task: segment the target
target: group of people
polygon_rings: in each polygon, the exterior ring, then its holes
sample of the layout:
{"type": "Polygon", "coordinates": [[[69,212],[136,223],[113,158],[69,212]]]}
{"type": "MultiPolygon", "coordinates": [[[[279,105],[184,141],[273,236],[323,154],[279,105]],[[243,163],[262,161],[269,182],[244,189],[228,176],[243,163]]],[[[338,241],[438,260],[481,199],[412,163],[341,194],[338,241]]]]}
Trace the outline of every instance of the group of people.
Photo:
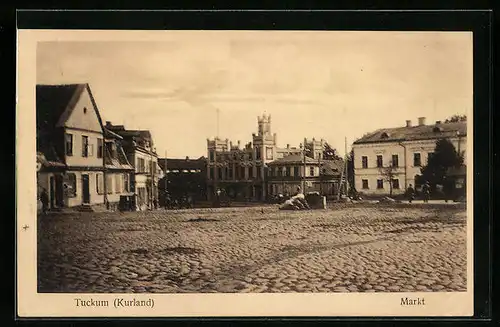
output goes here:
{"type": "MultiPolygon", "coordinates": [[[[424,203],[428,203],[430,198],[430,192],[431,190],[429,182],[425,182],[422,186],[422,191],[423,199],[424,203]]],[[[416,190],[413,187],[410,183],[406,193],[409,203],[413,203],[412,202],[415,198],[416,194],[416,190]]]]}

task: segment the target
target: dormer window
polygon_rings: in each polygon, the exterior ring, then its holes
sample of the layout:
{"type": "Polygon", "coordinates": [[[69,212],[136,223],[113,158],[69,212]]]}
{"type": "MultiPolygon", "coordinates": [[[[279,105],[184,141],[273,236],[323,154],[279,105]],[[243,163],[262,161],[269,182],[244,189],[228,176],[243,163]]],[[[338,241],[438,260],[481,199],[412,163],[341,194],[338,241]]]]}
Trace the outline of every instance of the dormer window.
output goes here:
{"type": "Polygon", "coordinates": [[[381,139],[385,139],[389,138],[389,134],[387,132],[383,132],[381,135],[381,139]]]}
{"type": "Polygon", "coordinates": [[[442,132],[442,128],[437,126],[433,128],[433,132],[435,133],[439,133],[442,132]]]}

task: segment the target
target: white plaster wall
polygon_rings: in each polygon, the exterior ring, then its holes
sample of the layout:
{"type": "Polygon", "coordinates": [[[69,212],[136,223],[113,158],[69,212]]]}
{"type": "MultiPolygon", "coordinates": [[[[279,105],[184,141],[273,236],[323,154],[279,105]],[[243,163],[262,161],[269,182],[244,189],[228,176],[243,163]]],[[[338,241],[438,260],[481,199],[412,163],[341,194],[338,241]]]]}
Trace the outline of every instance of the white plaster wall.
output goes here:
{"type": "MultiPolygon", "coordinates": [[[[406,148],[406,159],[405,156],[405,151],[404,147],[395,142],[368,144],[357,144],[353,145],[355,164],[355,186],[357,191],[369,194],[388,194],[390,189],[388,182],[384,181],[384,189],[377,189],[377,179],[384,179],[376,165],[376,155],[383,155],[383,165],[386,166],[392,161],[392,154],[398,154],[399,166],[395,172],[400,185],[400,190],[393,189],[393,194],[399,194],[404,193],[406,188],[411,184],[415,187],[415,175],[421,175],[421,167],[427,165],[428,154],[434,152],[437,139],[429,140],[404,142],[402,143],[406,148]],[[414,165],[414,153],[421,153],[421,166],[415,166],[414,165]],[[368,156],[368,168],[362,168],[362,156],[368,156]],[[362,179],[367,179],[369,184],[369,189],[362,189],[362,179]]],[[[466,147],[466,138],[461,138],[460,145],[460,152],[465,151],[466,147]]],[[[454,145],[458,151],[458,138],[449,139],[454,145]]],[[[466,151],[463,156],[466,157],[466,151]]]]}
{"type": "Polygon", "coordinates": [[[82,166],[103,167],[103,158],[98,158],[97,155],[98,145],[97,147],[98,138],[103,138],[102,133],[96,132],[89,132],[66,128],[66,133],[73,134],[73,155],[71,156],[65,155],[67,165],[72,166],[82,166]],[[92,149],[92,151],[89,150],[89,157],[82,157],[82,136],[88,136],[88,141],[89,145],[92,149]]]}

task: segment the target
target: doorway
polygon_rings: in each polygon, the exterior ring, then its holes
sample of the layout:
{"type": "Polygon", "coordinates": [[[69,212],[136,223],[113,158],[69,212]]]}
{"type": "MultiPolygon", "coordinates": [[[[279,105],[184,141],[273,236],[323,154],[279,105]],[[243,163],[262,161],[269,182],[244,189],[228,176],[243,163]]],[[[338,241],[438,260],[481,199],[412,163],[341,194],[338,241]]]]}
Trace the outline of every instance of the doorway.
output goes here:
{"type": "Polygon", "coordinates": [[[89,175],[85,174],[82,174],[82,188],[83,204],[90,204],[90,199],[89,180],[89,175]]]}

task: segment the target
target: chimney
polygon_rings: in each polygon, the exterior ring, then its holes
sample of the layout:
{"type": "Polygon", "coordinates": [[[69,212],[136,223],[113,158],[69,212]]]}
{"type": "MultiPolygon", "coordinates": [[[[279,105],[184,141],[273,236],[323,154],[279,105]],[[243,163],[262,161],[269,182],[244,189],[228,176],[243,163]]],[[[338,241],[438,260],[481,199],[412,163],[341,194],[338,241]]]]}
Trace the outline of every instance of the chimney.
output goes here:
{"type": "Polygon", "coordinates": [[[406,127],[412,127],[412,121],[410,120],[406,120],[406,127]]]}
{"type": "Polygon", "coordinates": [[[286,146],[288,150],[290,148],[290,144],[288,144],[286,146]]]}
{"type": "Polygon", "coordinates": [[[240,140],[238,140],[237,143],[238,148],[240,148],[240,144],[241,144],[240,140]]]}
{"type": "Polygon", "coordinates": [[[436,125],[440,125],[441,123],[441,121],[436,121],[436,125]]]}
{"type": "Polygon", "coordinates": [[[189,156],[186,156],[186,161],[190,160],[189,159],[189,156]]]}
{"type": "Polygon", "coordinates": [[[229,143],[230,144],[230,148],[233,148],[233,144],[231,140],[229,143]]]}
{"type": "Polygon", "coordinates": [[[418,121],[419,126],[421,126],[425,125],[426,119],[425,117],[420,117],[419,116],[418,121]]]}

